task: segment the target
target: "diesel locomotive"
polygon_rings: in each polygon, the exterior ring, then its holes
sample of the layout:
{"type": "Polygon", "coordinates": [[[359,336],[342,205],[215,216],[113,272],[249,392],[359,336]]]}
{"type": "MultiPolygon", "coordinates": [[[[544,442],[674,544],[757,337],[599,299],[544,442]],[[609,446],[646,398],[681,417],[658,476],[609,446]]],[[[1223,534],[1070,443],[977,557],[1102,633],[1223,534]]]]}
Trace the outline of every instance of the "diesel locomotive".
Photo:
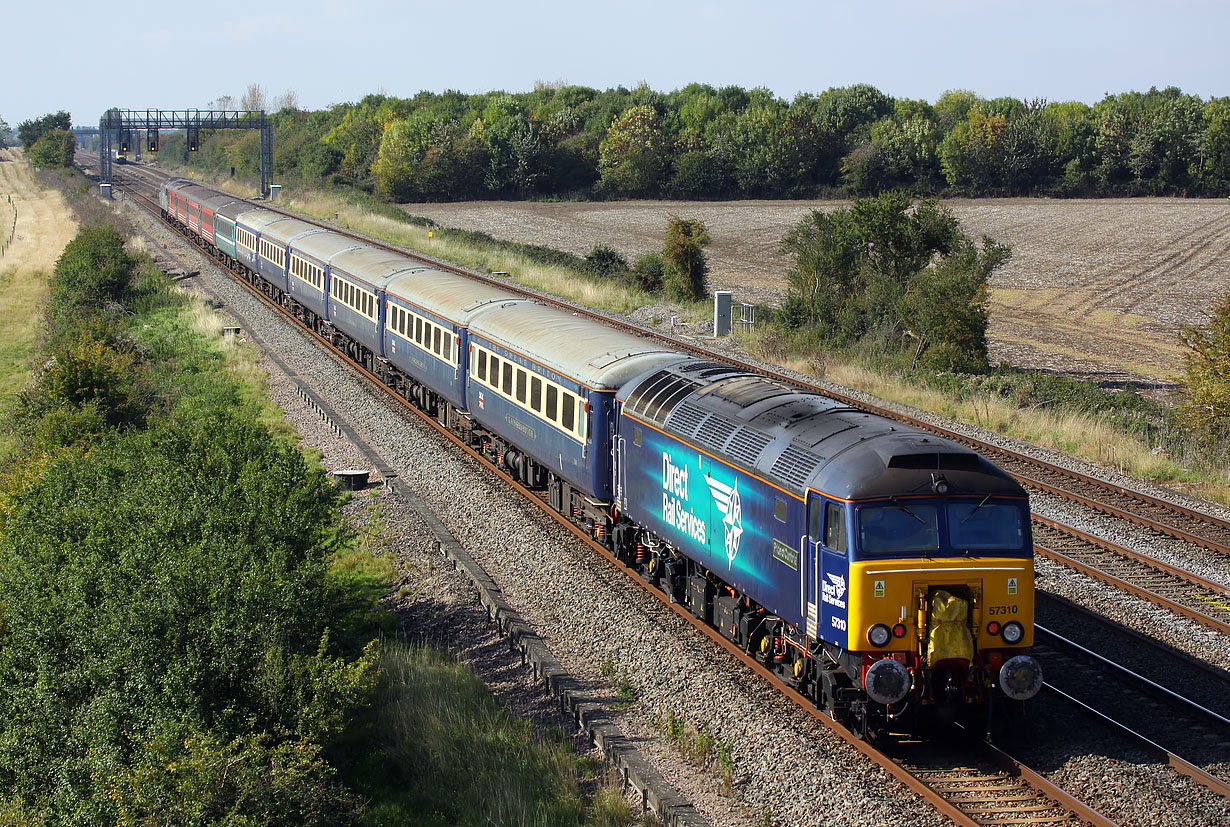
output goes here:
{"type": "Polygon", "coordinates": [[[963,446],[744,369],[696,357],[474,279],[441,270],[185,180],[170,179],[160,194],[164,218],[187,231],[219,260],[390,387],[476,448],[518,481],[544,492],[549,503],[667,595],[770,667],[785,682],[864,737],[914,728],[920,717],[986,725],[994,707],[1022,702],[1041,689],[1042,669],[1029,652],[1033,636],[1033,550],[1027,494],[1009,475],[963,446]]]}

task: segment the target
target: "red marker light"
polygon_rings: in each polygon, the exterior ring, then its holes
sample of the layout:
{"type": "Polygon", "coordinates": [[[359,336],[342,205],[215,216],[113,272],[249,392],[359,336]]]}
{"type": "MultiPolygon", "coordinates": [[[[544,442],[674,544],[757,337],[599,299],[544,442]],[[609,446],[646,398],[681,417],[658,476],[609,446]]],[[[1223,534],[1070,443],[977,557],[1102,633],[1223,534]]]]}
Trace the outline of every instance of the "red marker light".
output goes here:
{"type": "Polygon", "coordinates": [[[998,635],[1000,631],[1000,624],[993,621],[988,624],[987,628],[987,632],[992,635],[998,635]]]}
{"type": "Polygon", "coordinates": [[[905,625],[899,623],[894,626],[892,630],[894,637],[899,638],[903,638],[906,634],[907,630],[905,625]]]}

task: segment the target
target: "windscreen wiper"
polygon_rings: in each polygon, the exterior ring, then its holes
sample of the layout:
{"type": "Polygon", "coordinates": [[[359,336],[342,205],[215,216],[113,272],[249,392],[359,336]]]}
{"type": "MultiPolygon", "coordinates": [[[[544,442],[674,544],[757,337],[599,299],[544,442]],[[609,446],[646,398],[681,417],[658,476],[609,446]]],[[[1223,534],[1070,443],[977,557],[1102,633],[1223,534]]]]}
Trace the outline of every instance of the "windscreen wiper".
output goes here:
{"type": "Polygon", "coordinates": [[[992,495],[988,494],[985,498],[960,521],[962,525],[976,512],[983,507],[992,495]]]}
{"type": "Polygon", "coordinates": [[[925,526],[929,525],[928,523],[897,500],[896,496],[890,497],[890,501],[895,506],[906,513],[925,526]]]}

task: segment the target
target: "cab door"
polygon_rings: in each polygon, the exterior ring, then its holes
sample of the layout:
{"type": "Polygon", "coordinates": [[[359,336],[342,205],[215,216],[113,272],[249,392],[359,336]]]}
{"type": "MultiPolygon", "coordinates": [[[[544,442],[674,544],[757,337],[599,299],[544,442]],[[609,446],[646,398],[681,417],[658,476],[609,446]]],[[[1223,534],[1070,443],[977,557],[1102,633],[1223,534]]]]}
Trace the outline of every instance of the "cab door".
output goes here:
{"type": "Polygon", "coordinates": [[[803,584],[803,606],[806,623],[806,632],[809,638],[816,639],[820,626],[819,585],[822,548],[821,544],[825,499],[811,493],[808,502],[808,534],[804,539],[804,564],[802,568],[803,584]]]}
{"type": "Polygon", "coordinates": [[[847,512],[842,504],[827,500],[823,502],[824,513],[820,552],[819,592],[820,602],[820,638],[847,649],[848,639],[848,589],[849,581],[847,512]]]}

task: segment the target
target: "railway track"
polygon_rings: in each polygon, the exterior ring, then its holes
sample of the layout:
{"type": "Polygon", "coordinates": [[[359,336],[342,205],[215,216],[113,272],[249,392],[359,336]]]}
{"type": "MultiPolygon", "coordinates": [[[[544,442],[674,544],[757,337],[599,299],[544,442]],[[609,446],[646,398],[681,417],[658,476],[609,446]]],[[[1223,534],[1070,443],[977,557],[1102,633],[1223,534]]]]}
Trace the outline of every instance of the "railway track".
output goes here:
{"type": "MultiPolygon", "coordinates": [[[[1191,778],[1224,798],[1230,798],[1230,778],[1208,771],[1203,767],[1223,764],[1230,753],[1230,720],[1184,696],[1041,625],[1036,623],[1034,651],[1048,664],[1048,673],[1058,677],[1048,678],[1044,687],[1046,692],[1111,726],[1178,772],[1191,778]]],[[[1163,647],[1144,638],[1137,638],[1159,658],[1167,657],[1163,647]]],[[[1223,676],[1217,678],[1226,689],[1230,691],[1230,684],[1223,676]]],[[[1180,685],[1184,682],[1174,676],[1173,684],[1180,685]]],[[[1200,665],[1193,663],[1187,669],[1199,669],[1200,665]]]]}
{"type": "Polygon", "coordinates": [[[1032,518],[1036,553],[1164,608],[1224,634],[1230,636],[1230,589],[1196,575],[1062,523],[1034,514],[1032,518]]]}
{"type": "MultiPolygon", "coordinates": [[[[1096,827],[1116,827],[1114,823],[1021,762],[986,742],[969,741],[958,754],[943,746],[918,744],[906,755],[894,756],[860,739],[820,711],[808,699],[780,683],[773,673],[713,628],[706,625],[640,577],[570,521],[550,507],[543,494],[523,486],[409,402],[389,390],[377,377],[337,354],[327,340],[298,324],[286,310],[243,280],[237,279],[253,296],[291,322],[299,332],[316,341],[330,356],[365,378],[372,387],[384,393],[536,505],[596,553],[739,662],[781,690],[784,696],[922,797],[928,803],[961,827],[990,827],[994,825],[1089,825],[1096,827]]],[[[161,209],[156,201],[131,190],[127,192],[158,220],[161,209]]]]}

